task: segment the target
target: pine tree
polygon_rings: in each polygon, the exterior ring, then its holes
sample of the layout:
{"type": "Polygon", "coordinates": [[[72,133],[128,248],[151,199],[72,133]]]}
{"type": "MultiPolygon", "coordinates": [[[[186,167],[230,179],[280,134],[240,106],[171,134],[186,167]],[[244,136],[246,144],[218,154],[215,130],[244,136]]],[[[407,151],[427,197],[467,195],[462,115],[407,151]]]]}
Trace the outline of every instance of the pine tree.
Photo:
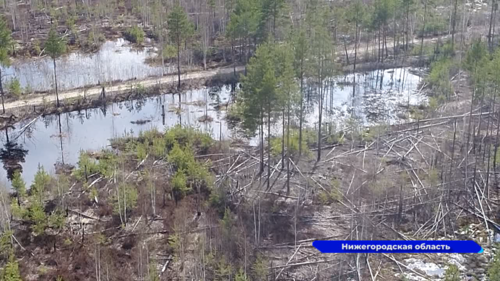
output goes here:
{"type": "Polygon", "coordinates": [[[186,40],[192,36],[194,32],[194,28],[191,22],[189,21],[187,13],[184,10],[180,5],[175,5],[172,11],[168,16],[168,27],[170,40],[176,45],[177,51],[177,59],[178,81],[178,89],[181,85],[181,80],[180,76],[181,72],[180,63],[180,53],[181,47],[186,41],[186,40]]]}
{"type": "Polygon", "coordinates": [[[285,5],[285,0],[262,0],[261,17],[259,28],[259,35],[260,41],[265,41],[270,34],[274,40],[278,40],[277,30],[277,26],[282,27],[283,25],[279,23],[280,15],[285,5]]]}
{"type": "Polygon", "coordinates": [[[240,95],[240,102],[243,110],[243,128],[252,135],[259,129],[261,144],[261,173],[264,169],[264,124],[267,123],[268,152],[268,178],[271,173],[271,167],[270,163],[271,159],[271,127],[279,112],[284,113],[290,104],[295,85],[293,67],[293,53],[287,44],[281,44],[263,43],[257,50],[255,55],[250,61],[247,67],[247,75],[242,77],[242,91],[240,95]]]}
{"type": "MultiPolygon", "coordinates": [[[[355,36],[354,57],[353,72],[357,71],[356,70],[357,62],[357,56],[359,37],[360,29],[364,20],[366,16],[366,12],[365,7],[364,7],[362,2],[358,0],[357,0],[349,7],[346,17],[347,15],[347,21],[350,23],[354,23],[355,31],[355,36]]],[[[355,89],[355,87],[352,88],[355,89]]],[[[354,83],[355,85],[355,80],[354,83]]]]}
{"type": "Polygon", "coordinates": [[[316,76],[315,80],[317,88],[319,113],[318,124],[317,161],[320,161],[321,155],[322,125],[323,119],[324,96],[325,80],[333,75],[335,70],[335,51],[333,47],[332,37],[328,29],[329,16],[327,11],[320,12],[318,11],[319,15],[317,15],[315,20],[310,21],[311,27],[313,29],[311,41],[311,66],[314,70],[316,76]]]}
{"type": "Polygon", "coordinates": [[[18,263],[13,253],[11,253],[9,257],[9,260],[2,271],[1,278],[2,281],[22,281],[22,280],[19,269],[18,263]]]}
{"type": "Polygon", "coordinates": [[[4,97],[4,93],[2,81],[2,67],[6,67],[10,65],[10,61],[8,53],[9,48],[12,46],[12,42],[11,31],[7,26],[5,21],[0,17],[0,93],[2,101],[2,112],[5,113],[4,97]]]}
{"type": "MultiPolygon", "coordinates": [[[[299,144],[302,144],[303,134],[304,108],[304,79],[307,72],[307,61],[309,54],[310,47],[305,28],[298,31],[298,32],[294,39],[293,43],[294,53],[295,55],[294,68],[296,71],[296,76],[299,81],[300,85],[299,110],[299,144]]],[[[302,154],[302,147],[303,146],[299,145],[299,158],[302,154]]]]}
{"type": "Polygon", "coordinates": [[[16,191],[19,198],[22,198],[26,196],[26,185],[24,181],[21,176],[21,173],[17,169],[14,173],[12,181],[12,183],[11,183],[14,190],[16,191]]]}
{"type": "Polygon", "coordinates": [[[231,16],[227,29],[227,35],[232,41],[239,40],[243,48],[243,62],[247,64],[250,51],[251,38],[255,42],[258,30],[261,17],[261,12],[258,0],[237,0],[235,9],[231,16]]]}
{"type": "Polygon", "coordinates": [[[63,38],[58,35],[55,27],[52,27],[49,32],[47,41],[45,43],[45,50],[50,57],[51,57],[53,61],[54,73],[54,78],[55,86],[56,98],[57,108],[60,104],[58,93],[57,70],[56,63],[56,59],[63,55],[66,51],[66,43],[63,38]]]}
{"type": "Polygon", "coordinates": [[[264,171],[264,122],[267,112],[270,111],[273,104],[266,103],[275,99],[275,90],[276,84],[274,78],[275,78],[273,58],[273,47],[269,44],[263,44],[258,48],[254,57],[252,57],[247,67],[247,74],[242,77],[242,90],[240,94],[239,101],[242,107],[243,117],[242,127],[250,134],[254,134],[259,129],[261,145],[261,161],[260,172],[264,171]]]}

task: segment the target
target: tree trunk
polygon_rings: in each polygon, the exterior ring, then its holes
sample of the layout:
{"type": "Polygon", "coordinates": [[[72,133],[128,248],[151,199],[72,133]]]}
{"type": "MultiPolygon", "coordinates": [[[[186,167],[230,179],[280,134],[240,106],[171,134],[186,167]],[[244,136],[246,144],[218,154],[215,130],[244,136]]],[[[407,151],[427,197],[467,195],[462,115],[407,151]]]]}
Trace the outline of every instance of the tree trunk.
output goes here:
{"type": "Polygon", "coordinates": [[[268,101],[267,120],[268,133],[267,137],[268,147],[267,146],[268,165],[267,184],[267,189],[269,192],[270,187],[270,183],[271,165],[271,152],[270,154],[271,148],[271,113],[270,104],[268,101]]]}
{"type": "Polygon", "coordinates": [[[425,0],[424,5],[423,23],[422,31],[421,35],[421,39],[420,56],[422,60],[423,54],[424,41],[425,35],[426,20],[427,8],[427,0],[425,0]]]}
{"type": "Polygon", "coordinates": [[[282,145],[281,162],[282,160],[281,166],[282,171],[285,167],[285,131],[285,120],[286,122],[285,115],[285,110],[283,107],[282,116],[283,119],[282,124],[282,145]]]}
{"type": "MultiPolygon", "coordinates": [[[[289,97],[287,107],[287,155],[286,153],[287,159],[287,179],[286,183],[287,187],[287,196],[289,195],[290,191],[290,156],[291,158],[290,151],[290,104],[291,102],[289,97]]],[[[301,145],[301,143],[299,143],[299,148],[301,145]]]]}
{"type": "MultiPolygon", "coordinates": [[[[180,59],[180,39],[178,39],[177,54],[177,60],[178,76],[178,90],[180,90],[181,86],[181,76],[180,59]]],[[[180,101],[180,96],[179,99],[180,101]]]]}
{"type": "Polygon", "coordinates": [[[58,89],[57,76],[56,61],[54,57],[53,59],[54,74],[55,80],[55,84],[56,100],[56,106],[59,107],[60,105],[60,103],[58,95],[58,89]]]}
{"type": "Polygon", "coordinates": [[[349,65],[349,57],[347,47],[347,43],[345,37],[344,39],[344,48],[345,52],[346,60],[347,65],[349,65]]]}
{"type": "Polygon", "coordinates": [[[493,24],[494,14],[496,3],[496,2],[497,1],[493,0],[491,4],[491,10],[489,26],[488,37],[488,42],[490,50],[490,53],[493,49],[492,41],[492,32],[493,24]]]}
{"type": "Polygon", "coordinates": [[[406,12],[406,20],[405,35],[406,39],[405,46],[405,50],[407,53],[409,46],[409,15],[410,5],[411,4],[407,3],[406,12]]]}
{"type": "Polygon", "coordinates": [[[353,70],[354,74],[356,72],[357,56],[358,43],[359,37],[358,39],[359,30],[359,26],[358,21],[356,21],[355,28],[355,40],[354,61],[353,70]]]}
{"type": "Polygon", "coordinates": [[[493,164],[493,170],[495,175],[495,179],[496,179],[497,163],[496,158],[498,150],[499,144],[500,125],[500,119],[498,115],[499,114],[496,114],[497,120],[496,132],[494,150],[494,154],[493,159],[494,157],[493,164]]]}
{"type": "Polygon", "coordinates": [[[0,67],[0,91],[2,103],[2,113],[5,114],[4,96],[3,84],[2,77],[2,70],[0,67]]]}
{"type": "Polygon", "coordinates": [[[359,30],[359,26],[358,21],[356,21],[355,28],[355,46],[354,54],[353,73],[353,98],[356,94],[356,74],[357,58],[357,54],[359,35],[358,36],[359,30]]]}
{"type": "Polygon", "coordinates": [[[300,159],[302,152],[302,145],[301,147],[303,135],[302,133],[303,121],[303,116],[304,106],[303,104],[304,96],[303,92],[304,90],[303,65],[303,61],[301,61],[301,65],[300,84],[300,103],[299,122],[299,152],[298,154],[300,159]]]}
{"type": "Polygon", "coordinates": [[[322,70],[323,62],[320,63],[319,76],[319,87],[320,87],[319,91],[320,95],[319,104],[319,110],[318,129],[318,141],[317,162],[319,162],[321,158],[321,130],[323,102],[323,87],[322,70]]]}
{"type": "Polygon", "coordinates": [[[264,133],[263,129],[264,131],[263,125],[264,127],[264,115],[263,117],[264,106],[265,105],[261,104],[261,114],[260,112],[261,117],[260,132],[261,144],[260,159],[261,157],[260,169],[260,173],[263,173],[264,171],[264,133]]]}
{"type": "Polygon", "coordinates": [[[65,164],[64,157],[63,142],[61,121],[61,117],[59,113],[58,115],[58,119],[59,135],[60,142],[61,156],[61,161],[63,165],[65,164]]]}
{"type": "Polygon", "coordinates": [[[234,41],[235,40],[231,39],[231,52],[233,67],[233,73],[235,79],[236,77],[236,62],[234,48],[234,41]]]}
{"type": "Polygon", "coordinates": [[[455,0],[454,3],[453,13],[452,20],[452,36],[451,43],[452,51],[454,51],[455,38],[456,26],[457,9],[458,7],[458,0],[455,0]]]}

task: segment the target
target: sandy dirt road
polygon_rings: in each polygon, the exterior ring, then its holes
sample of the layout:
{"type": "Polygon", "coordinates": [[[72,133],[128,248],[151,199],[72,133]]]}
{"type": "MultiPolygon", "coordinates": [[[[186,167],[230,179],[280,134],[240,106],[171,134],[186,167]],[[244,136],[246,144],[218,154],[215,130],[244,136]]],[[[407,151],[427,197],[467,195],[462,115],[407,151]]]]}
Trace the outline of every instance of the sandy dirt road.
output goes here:
{"type": "MultiPolygon", "coordinates": [[[[133,80],[106,87],[106,95],[111,96],[114,94],[129,90],[140,85],[146,88],[158,85],[163,85],[177,83],[177,75],[167,75],[169,76],[142,79],[144,80],[133,80]]],[[[5,109],[8,110],[29,106],[39,105],[45,103],[56,103],[56,95],[51,93],[51,94],[38,95],[34,97],[16,101],[5,103],[5,109]]],[[[185,81],[210,78],[218,75],[231,74],[233,71],[233,67],[228,67],[224,68],[220,68],[202,71],[187,73],[181,75],[181,81],[185,81]]],[[[65,100],[82,97],[94,97],[100,95],[102,91],[102,86],[96,86],[86,89],[78,89],[61,92],[59,94],[59,99],[61,103],[65,100]]],[[[235,67],[237,72],[244,70],[244,67],[235,67]]]]}

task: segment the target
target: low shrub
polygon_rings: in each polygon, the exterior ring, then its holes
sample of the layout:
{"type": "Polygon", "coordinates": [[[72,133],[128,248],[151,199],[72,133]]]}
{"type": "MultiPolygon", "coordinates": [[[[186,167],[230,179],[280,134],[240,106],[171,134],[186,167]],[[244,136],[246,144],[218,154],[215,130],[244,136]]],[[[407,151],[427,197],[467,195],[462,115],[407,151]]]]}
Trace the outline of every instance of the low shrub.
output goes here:
{"type": "Polygon", "coordinates": [[[15,76],[14,78],[11,78],[7,86],[8,90],[8,91],[12,96],[16,98],[20,98],[22,93],[22,88],[19,79],[18,80],[15,76]]]}
{"type": "Polygon", "coordinates": [[[129,28],[124,34],[125,39],[133,43],[140,44],[141,44],[144,42],[145,34],[142,28],[141,28],[137,26],[132,26],[134,27],[129,28]]]}

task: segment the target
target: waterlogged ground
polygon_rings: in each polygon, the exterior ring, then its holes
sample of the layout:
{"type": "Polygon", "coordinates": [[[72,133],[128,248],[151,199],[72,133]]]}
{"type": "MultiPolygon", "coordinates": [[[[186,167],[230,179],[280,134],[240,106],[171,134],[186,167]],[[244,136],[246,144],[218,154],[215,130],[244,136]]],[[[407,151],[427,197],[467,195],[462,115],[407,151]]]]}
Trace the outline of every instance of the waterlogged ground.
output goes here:
{"type": "MultiPolygon", "coordinates": [[[[182,94],[181,115],[177,114],[179,96],[170,94],[146,99],[116,103],[103,108],[52,115],[37,119],[24,131],[25,126],[32,120],[25,121],[15,125],[15,129],[9,129],[8,134],[10,143],[6,146],[7,138],[5,131],[2,137],[4,145],[0,155],[4,164],[10,159],[25,158],[20,163],[26,181],[31,182],[39,165],[54,174],[54,163],[76,164],[80,150],[98,150],[109,145],[109,139],[126,135],[137,135],[142,131],[154,128],[161,130],[180,124],[195,127],[211,134],[214,139],[242,137],[229,128],[225,120],[225,104],[232,100],[231,86],[223,87],[192,90],[182,94]],[[206,114],[210,117],[208,122],[199,121],[206,114]],[[165,108],[165,117],[162,116],[162,104],[165,108]]],[[[397,116],[407,113],[406,104],[417,105],[427,100],[416,91],[421,78],[410,73],[407,69],[403,69],[382,70],[356,74],[355,94],[353,98],[353,88],[354,76],[338,77],[325,89],[324,118],[325,122],[337,123],[337,129],[345,125],[345,121],[353,116],[362,124],[369,125],[382,122],[391,124],[405,122],[397,116]]],[[[316,127],[319,111],[316,93],[310,92],[311,102],[308,106],[308,112],[305,118],[307,126],[316,127]]],[[[12,172],[12,168],[8,169],[0,169],[0,176],[8,186],[7,174],[12,172]]],[[[272,129],[273,134],[281,131],[280,120],[276,120],[277,125],[272,129]]],[[[255,146],[258,142],[257,138],[250,138],[249,143],[255,146]]]]}
{"type": "MultiPolygon", "coordinates": [[[[57,62],[58,85],[60,90],[66,90],[83,87],[87,85],[97,85],[120,80],[141,79],[152,76],[158,76],[162,74],[162,66],[152,66],[146,63],[146,59],[155,56],[153,47],[138,49],[131,46],[129,42],[123,39],[118,40],[105,42],[97,52],[91,54],[79,52],[75,52],[62,57],[57,62]]],[[[44,57],[34,59],[14,61],[11,66],[3,70],[4,79],[7,81],[15,76],[19,80],[23,88],[29,88],[34,91],[45,91],[53,89],[54,78],[53,73],[53,61],[48,57],[44,57]]],[[[174,69],[167,67],[164,73],[170,73],[174,69]]]]}

